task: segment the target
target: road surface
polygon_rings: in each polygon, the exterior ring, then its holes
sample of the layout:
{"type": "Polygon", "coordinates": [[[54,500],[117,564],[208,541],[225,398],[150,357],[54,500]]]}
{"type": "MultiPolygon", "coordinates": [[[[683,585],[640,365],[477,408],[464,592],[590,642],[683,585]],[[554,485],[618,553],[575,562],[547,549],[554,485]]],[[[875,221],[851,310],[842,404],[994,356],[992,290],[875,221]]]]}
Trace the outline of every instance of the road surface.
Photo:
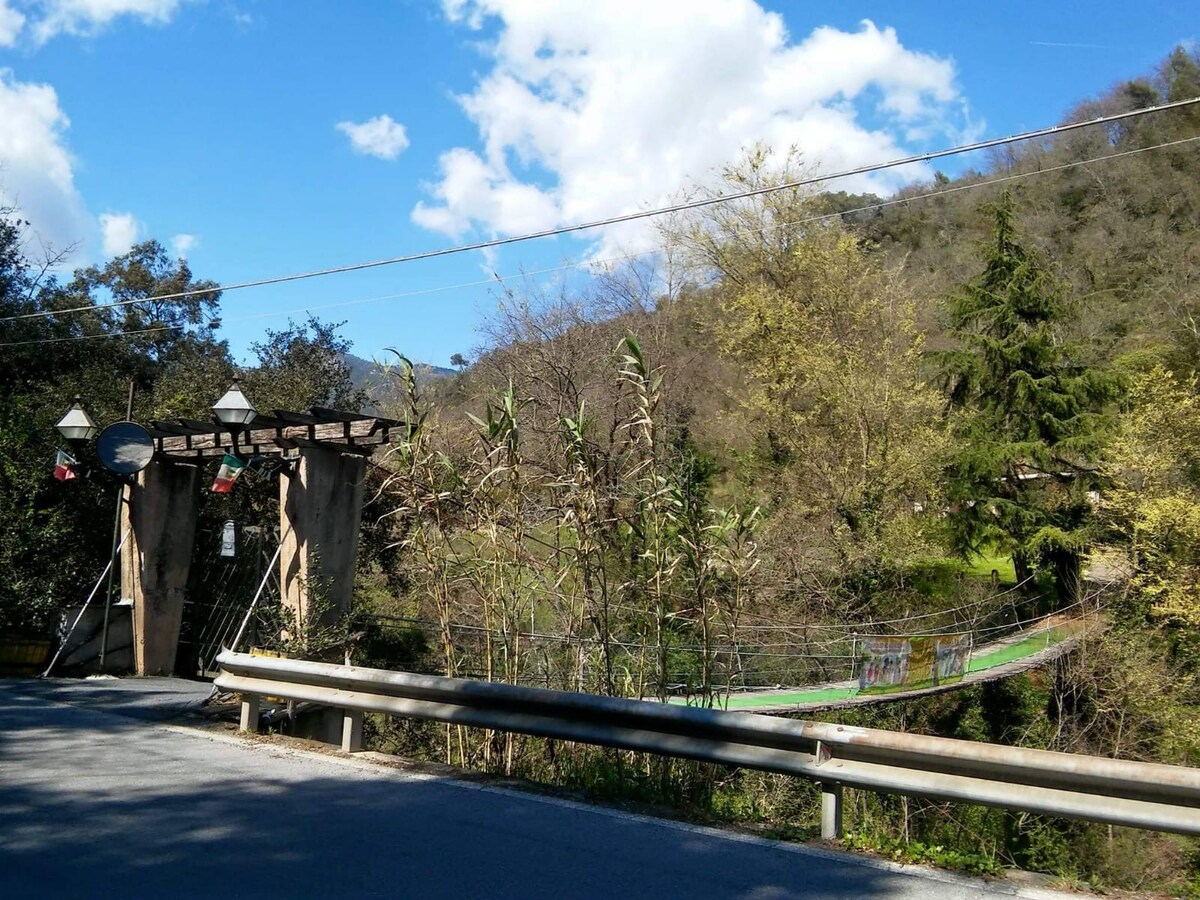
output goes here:
{"type": "Polygon", "coordinates": [[[16,898],[357,898],[722,898],[859,900],[878,897],[935,900],[1057,895],[752,838],[446,778],[403,772],[375,764],[163,722],[207,691],[186,682],[147,679],[116,682],[0,682],[0,894],[16,898]]]}

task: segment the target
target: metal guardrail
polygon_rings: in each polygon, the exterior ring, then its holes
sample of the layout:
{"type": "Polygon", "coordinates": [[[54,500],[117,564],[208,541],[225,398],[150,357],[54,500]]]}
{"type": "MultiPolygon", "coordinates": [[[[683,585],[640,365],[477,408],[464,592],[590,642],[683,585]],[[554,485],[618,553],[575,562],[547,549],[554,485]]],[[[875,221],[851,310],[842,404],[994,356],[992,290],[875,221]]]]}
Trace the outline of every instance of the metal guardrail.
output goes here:
{"type": "Polygon", "coordinates": [[[822,785],[822,837],[840,837],[842,786],[1009,808],[1183,834],[1200,835],[1200,769],[1112,759],[733,712],[315,662],[260,657],[225,651],[218,657],[217,687],[243,695],[241,729],[257,731],[259,699],[265,695],[343,709],[343,750],[361,750],[362,712],[368,711],[527,734],[732,765],[809,778],[822,785]]]}

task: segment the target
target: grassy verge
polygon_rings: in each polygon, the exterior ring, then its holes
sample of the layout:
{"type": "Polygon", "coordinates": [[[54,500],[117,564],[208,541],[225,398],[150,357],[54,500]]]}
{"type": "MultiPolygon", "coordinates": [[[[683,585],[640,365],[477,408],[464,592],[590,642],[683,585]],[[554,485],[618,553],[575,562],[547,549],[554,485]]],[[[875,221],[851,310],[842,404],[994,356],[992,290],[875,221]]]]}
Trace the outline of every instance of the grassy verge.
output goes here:
{"type": "Polygon", "coordinates": [[[970,574],[990,578],[993,571],[997,572],[1000,583],[1007,585],[1015,585],[1017,581],[1014,564],[1010,556],[989,553],[974,555],[966,562],[967,570],[970,574]]]}

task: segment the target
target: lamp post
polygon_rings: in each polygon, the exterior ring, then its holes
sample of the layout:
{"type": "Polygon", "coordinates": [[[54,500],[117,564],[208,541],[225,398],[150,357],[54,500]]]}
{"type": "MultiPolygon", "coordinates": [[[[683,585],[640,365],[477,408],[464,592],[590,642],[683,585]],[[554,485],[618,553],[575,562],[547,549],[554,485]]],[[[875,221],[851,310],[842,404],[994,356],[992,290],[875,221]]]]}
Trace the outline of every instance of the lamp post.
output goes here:
{"type": "Polygon", "coordinates": [[[132,474],[143,468],[150,460],[153,451],[149,435],[145,430],[131,422],[136,382],[130,379],[125,422],[112,424],[101,433],[100,428],[83,406],[80,396],[76,394],[71,405],[55,426],[62,437],[77,451],[89,441],[100,435],[98,454],[103,467],[116,474],[119,484],[114,518],[113,535],[99,659],[100,670],[104,671],[109,631],[109,616],[117,567],[117,558],[122,542],[120,528],[127,484],[132,474]],[[147,443],[145,456],[129,455],[129,445],[136,442],[136,435],[123,434],[116,435],[105,448],[106,436],[122,423],[139,432],[147,443]]]}
{"type": "MultiPolygon", "coordinates": [[[[89,441],[95,438],[100,429],[82,404],[81,397],[77,394],[73,399],[72,404],[56,424],[56,429],[76,453],[89,441]]],[[[118,490],[117,504],[114,520],[113,540],[108,571],[108,583],[105,597],[104,614],[99,662],[100,672],[104,671],[109,625],[109,613],[120,542],[120,523],[124,491],[123,484],[118,490]]],[[[131,382],[131,403],[133,387],[131,382]]]]}

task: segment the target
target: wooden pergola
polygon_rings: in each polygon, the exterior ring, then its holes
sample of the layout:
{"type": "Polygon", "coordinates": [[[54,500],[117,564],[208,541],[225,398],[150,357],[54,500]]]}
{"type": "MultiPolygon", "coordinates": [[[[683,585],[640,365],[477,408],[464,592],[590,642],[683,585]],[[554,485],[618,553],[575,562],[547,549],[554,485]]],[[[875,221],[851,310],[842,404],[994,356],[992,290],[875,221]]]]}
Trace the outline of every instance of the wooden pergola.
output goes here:
{"type": "Polygon", "coordinates": [[[156,457],[184,462],[236,452],[249,455],[279,455],[305,447],[337,448],[345,452],[360,452],[369,455],[376,446],[387,443],[393,438],[393,432],[407,436],[407,426],[399,421],[358,413],[313,406],[307,413],[273,410],[270,415],[257,414],[250,428],[242,432],[232,433],[219,422],[187,419],[168,421],[152,421],[148,429],[155,441],[156,457]]]}
{"type": "Polygon", "coordinates": [[[361,413],[314,407],[305,412],[277,410],[257,415],[249,427],[234,432],[218,421],[184,419],[151,422],[148,429],[154,442],[154,458],[126,489],[122,531],[128,534],[121,552],[122,595],[133,599],[135,669],[138,675],[173,673],[196,529],[204,462],[228,453],[243,457],[279,457],[289,462],[280,481],[280,534],[279,577],[282,602],[302,624],[310,620],[310,586],[319,584],[332,609],[326,615],[332,619],[348,610],[352,598],[366,459],[377,447],[410,436],[406,423],[361,413]]]}

